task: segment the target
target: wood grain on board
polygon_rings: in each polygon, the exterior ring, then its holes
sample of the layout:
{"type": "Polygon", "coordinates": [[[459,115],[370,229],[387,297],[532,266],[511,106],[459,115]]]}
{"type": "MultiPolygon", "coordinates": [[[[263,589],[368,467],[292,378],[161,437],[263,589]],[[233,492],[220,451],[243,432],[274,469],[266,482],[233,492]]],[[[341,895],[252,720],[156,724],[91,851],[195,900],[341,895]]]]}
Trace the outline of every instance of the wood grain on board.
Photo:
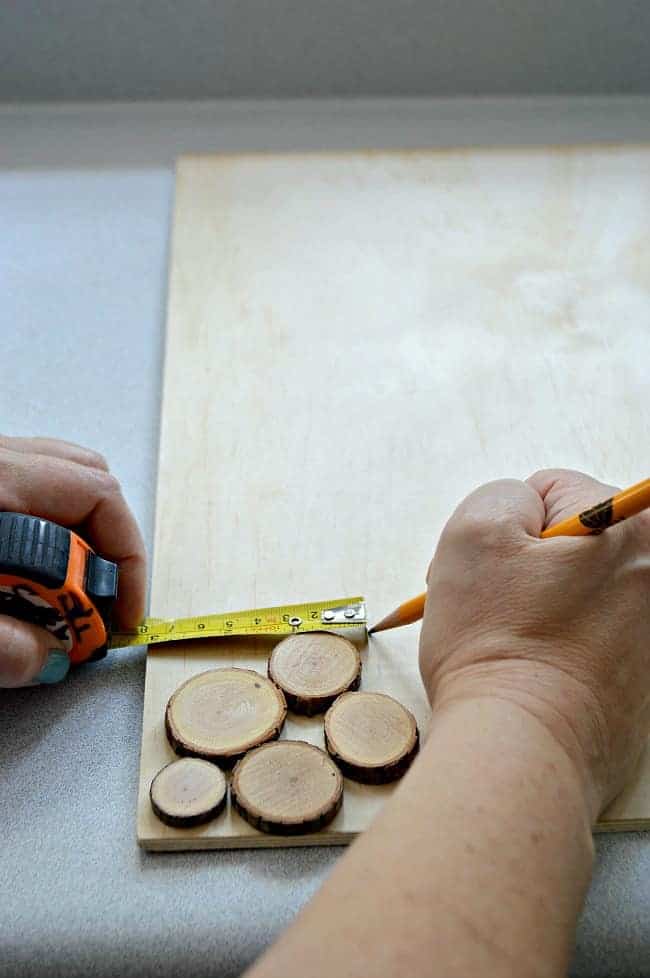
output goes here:
{"type": "MultiPolygon", "coordinates": [[[[650,150],[644,146],[576,149],[185,157],[178,164],[170,281],[151,610],[155,616],[189,615],[364,593],[373,620],[420,590],[438,534],[457,502],[477,484],[500,476],[524,477],[543,466],[580,468],[621,486],[647,475],[648,415],[645,406],[650,366],[650,150]]],[[[277,838],[259,833],[231,810],[207,826],[177,830],[161,824],[149,810],[148,787],[157,770],[174,757],[164,733],[164,704],[179,684],[200,670],[227,663],[266,671],[268,642],[230,639],[158,646],[147,662],[138,819],[138,841],[147,848],[168,849],[342,843],[367,826],[393,788],[346,783],[343,806],[329,828],[309,836],[277,838]]],[[[363,650],[363,689],[387,692],[410,708],[425,734],[429,715],[417,672],[418,626],[377,634],[363,650]]],[[[602,827],[636,829],[650,821],[650,757],[646,757],[635,781],[607,812],[602,827]]],[[[323,745],[322,719],[289,715],[283,736],[323,745]]]]}

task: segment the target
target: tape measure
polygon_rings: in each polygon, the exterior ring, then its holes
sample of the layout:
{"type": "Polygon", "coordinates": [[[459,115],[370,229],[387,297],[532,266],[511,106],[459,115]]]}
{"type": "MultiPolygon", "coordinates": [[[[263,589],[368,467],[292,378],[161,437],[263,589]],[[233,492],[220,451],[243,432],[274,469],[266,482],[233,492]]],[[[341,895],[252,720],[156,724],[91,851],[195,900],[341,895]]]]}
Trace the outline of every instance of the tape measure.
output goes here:
{"type": "Polygon", "coordinates": [[[74,532],[51,521],[20,513],[0,512],[0,613],[24,620],[46,629],[62,643],[73,665],[105,657],[108,649],[202,638],[253,635],[282,636],[293,632],[364,627],[367,622],[364,598],[357,597],[168,620],[147,618],[136,630],[111,634],[110,620],[118,586],[118,565],[100,557],[74,532]]]}
{"type": "Polygon", "coordinates": [[[110,642],[110,648],[146,644],[150,645],[167,642],[202,638],[236,636],[282,636],[298,632],[365,627],[367,622],[364,597],[356,596],[327,601],[254,609],[222,614],[214,614],[189,618],[165,619],[148,618],[133,632],[114,633],[110,642]]]}
{"type": "Polygon", "coordinates": [[[117,565],[98,556],[75,532],[50,521],[19,513],[0,512],[0,613],[33,623],[47,630],[61,642],[73,665],[106,656],[110,631],[110,616],[117,593],[117,565]]]}

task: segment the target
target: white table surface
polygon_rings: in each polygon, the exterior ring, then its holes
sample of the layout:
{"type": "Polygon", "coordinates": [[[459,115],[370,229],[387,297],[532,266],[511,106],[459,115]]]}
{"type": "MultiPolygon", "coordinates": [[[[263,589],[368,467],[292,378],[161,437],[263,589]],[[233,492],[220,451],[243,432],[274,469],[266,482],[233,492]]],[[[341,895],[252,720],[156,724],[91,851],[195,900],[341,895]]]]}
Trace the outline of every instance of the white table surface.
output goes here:
{"type": "MultiPolygon", "coordinates": [[[[150,544],[154,498],[169,225],[175,155],[184,151],[630,141],[650,141],[650,99],[492,100],[182,104],[0,108],[0,427],[6,434],[49,434],[93,446],[109,457],[150,544]]],[[[270,942],[315,890],[340,853],[321,849],[145,855],[135,846],[135,811],[144,671],[142,650],[130,650],[80,671],[59,687],[0,693],[0,812],[1,826],[0,976],[53,976],[235,975],[270,942]]],[[[641,975],[650,973],[650,834],[598,838],[594,881],[579,930],[573,974],[592,978],[641,975]]]]}

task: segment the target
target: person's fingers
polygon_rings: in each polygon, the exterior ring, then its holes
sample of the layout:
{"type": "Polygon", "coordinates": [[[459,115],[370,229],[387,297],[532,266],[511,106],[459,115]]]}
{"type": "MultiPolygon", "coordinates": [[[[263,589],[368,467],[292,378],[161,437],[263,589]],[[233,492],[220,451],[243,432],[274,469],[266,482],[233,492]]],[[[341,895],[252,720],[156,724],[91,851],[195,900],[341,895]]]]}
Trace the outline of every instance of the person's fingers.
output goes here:
{"type": "Polygon", "coordinates": [[[578,471],[559,469],[538,470],[525,481],[538,492],[544,503],[546,514],[543,528],[549,527],[592,506],[605,500],[620,491],[618,488],[601,482],[590,476],[578,471]]]}
{"type": "Polygon", "coordinates": [[[39,437],[9,437],[0,435],[0,447],[27,454],[36,454],[61,458],[83,465],[108,471],[109,467],[105,458],[99,453],[74,443],[58,439],[39,437]]]}
{"type": "Polygon", "coordinates": [[[459,518],[484,527],[486,531],[501,534],[506,530],[518,533],[522,531],[531,536],[539,536],[545,516],[544,505],[539,493],[527,483],[511,479],[505,479],[487,483],[473,492],[460,504],[451,521],[459,518]]]}
{"type": "Polygon", "coordinates": [[[68,672],[69,660],[57,639],[44,629],[28,623],[6,616],[0,616],[0,687],[8,688],[21,686],[36,681],[49,683],[59,681],[68,672]]]}
{"type": "Polygon", "coordinates": [[[0,447],[0,509],[36,515],[73,528],[80,528],[85,539],[102,557],[117,562],[120,568],[119,593],[114,616],[117,627],[129,628],[138,624],[144,615],[146,580],[146,559],[143,541],[135,519],[122,495],[119,483],[115,477],[106,471],[56,457],[28,454],[0,447]]]}

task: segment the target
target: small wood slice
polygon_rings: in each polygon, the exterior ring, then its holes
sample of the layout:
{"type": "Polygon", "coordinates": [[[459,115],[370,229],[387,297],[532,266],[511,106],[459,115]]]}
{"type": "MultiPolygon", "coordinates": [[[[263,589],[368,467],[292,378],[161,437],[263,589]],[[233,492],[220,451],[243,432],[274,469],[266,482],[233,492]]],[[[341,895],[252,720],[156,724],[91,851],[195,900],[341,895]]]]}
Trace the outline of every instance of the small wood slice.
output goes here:
{"type": "Polygon", "coordinates": [[[224,809],[227,793],[227,783],[223,772],[213,764],[196,758],[182,758],[171,763],[160,770],[151,783],[150,798],[153,811],[160,820],[173,827],[189,827],[199,825],[212,820],[224,809]]]}
{"type": "Polygon", "coordinates": [[[261,831],[278,834],[302,834],[319,830],[330,823],[341,807],[343,794],[343,779],[339,770],[324,751],[306,742],[287,740],[265,745],[248,753],[234,769],[231,787],[231,797],[234,808],[252,825],[261,831]]]}
{"type": "Polygon", "coordinates": [[[167,736],[177,754],[202,758],[229,767],[250,749],[278,737],[284,724],[287,708],[283,693],[270,681],[256,671],[232,667],[210,670],[192,677],[177,689],[167,704],[165,720],[167,736]]]}
{"type": "Polygon", "coordinates": [[[356,647],[347,639],[327,631],[315,631],[288,636],[274,648],[269,661],[268,675],[283,691],[289,708],[296,713],[311,716],[325,711],[342,692],[359,688],[361,674],[361,660],[356,647]]]}
{"type": "Polygon", "coordinates": [[[402,704],[386,694],[364,692],[342,694],[328,711],[325,717],[325,743],[328,751],[345,775],[356,781],[371,784],[381,784],[396,780],[406,772],[418,750],[419,736],[415,718],[402,704]]]}

